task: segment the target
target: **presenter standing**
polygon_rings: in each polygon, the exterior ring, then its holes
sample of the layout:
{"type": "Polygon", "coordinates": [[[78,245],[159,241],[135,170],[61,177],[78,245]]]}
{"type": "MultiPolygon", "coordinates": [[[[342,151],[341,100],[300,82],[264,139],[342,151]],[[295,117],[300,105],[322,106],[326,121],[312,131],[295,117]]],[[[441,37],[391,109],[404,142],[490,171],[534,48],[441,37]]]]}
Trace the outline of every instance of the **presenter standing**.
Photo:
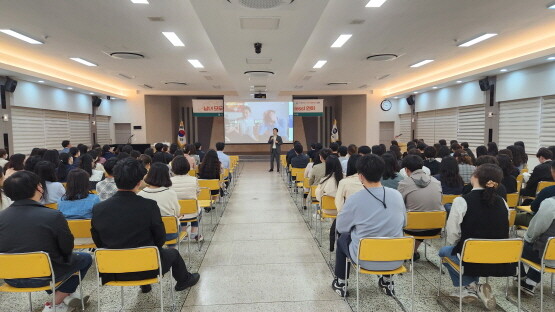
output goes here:
{"type": "Polygon", "coordinates": [[[269,171],[270,172],[274,171],[273,170],[274,162],[274,158],[275,160],[277,168],[277,172],[281,171],[280,170],[280,161],[281,147],[280,147],[283,143],[282,137],[278,135],[278,130],[277,128],[273,128],[273,136],[270,136],[270,137],[267,143],[271,145],[270,153],[271,151],[271,158],[270,163],[271,167],[269,171]]]}

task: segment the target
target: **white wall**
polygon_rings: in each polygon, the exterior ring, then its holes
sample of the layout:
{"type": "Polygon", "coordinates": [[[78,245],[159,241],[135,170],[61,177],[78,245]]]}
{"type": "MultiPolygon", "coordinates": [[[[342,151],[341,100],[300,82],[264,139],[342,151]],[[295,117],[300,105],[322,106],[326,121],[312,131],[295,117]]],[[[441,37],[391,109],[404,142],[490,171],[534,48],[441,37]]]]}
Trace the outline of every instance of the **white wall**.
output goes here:
{"type": "Polygon", "coordinates": [[[376,94],[368,94],[366,98],[366,145],[370,146],[379,144],[379,121],[391,121],[395,122],[395,135],[400,134],[400,127],[399,112],[403,105],[408,106],[406,103],[400,103],[397,101],[392,101],[392,109],[386,112],[381,109],[381,103],[384,98],[382,95],[376,94]]]}
{"type": "Polygon", "coordinates": [[[81,113],[88,114],[92,114],[92,101],[91,96],[69,90],[65,90],[20,80],[18,83],[16,91],[13,93],[12,106],[17,106],[33,108],[81,113]]]}
{"type": "Polygon", "coordinates": [[[115,141],[114,127],[113,123],[131,123],[131,126],[142,126],[142,130],[136,130],[132,129],[132,133],[134,136],[131,143],[138,144],[153,143],[151,142],[147,142],[146,135],[147,128],[145,118],[145,96],[141,94],[137,94],[127,98],[126,100],[114,100],[110,101],[111,116],[111,126],[112,140],[115,141]]]}
{"type": "Polygon", "coordinates": [[[497,101],[505,101],[530,98],[535,97],[555,95],[555,62],[545,64],[541,65],[503,74],[497,77],[497,101]]]}

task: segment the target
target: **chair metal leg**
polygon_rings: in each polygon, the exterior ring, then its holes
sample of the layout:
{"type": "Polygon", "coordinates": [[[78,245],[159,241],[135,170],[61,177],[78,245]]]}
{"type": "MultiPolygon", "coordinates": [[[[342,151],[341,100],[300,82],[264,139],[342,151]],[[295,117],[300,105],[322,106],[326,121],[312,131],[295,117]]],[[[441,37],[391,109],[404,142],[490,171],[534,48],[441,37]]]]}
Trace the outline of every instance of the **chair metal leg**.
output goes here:
{"type": "MultiPolygon", "coordinates": [[[[173,272],[170,266],[170,282],[168,283],[170,287],[170,296],[171,300],[172,310],[175,310],[175,303],[174,292],[174,288],[172,286],[171,280],[171,276],[173,276],[173,272]]],[[[162,283],[160,285],[162,288],[162,283]]]]}
{"type": "Polygon", "coordinates": [[[440,259],[439,268],[439,273],[438,290],[437,294],[438,298],[440,296],[441,284],[442,267],[443,266],[441,257],[440,259]]]}
{"type": "MultiPolygon", "coordinates": [[[[542,262],[542,265],[540,273],[540,312],[543,312],[543,280],[544,270],[545,268],[542,262]]],[[[520,283],[519,284],[520,286],[520,283]]]]}
{"type": "Polygon", "coordinates": [[[81,302],[82,311],[85,311],[84,300],[82,285],[82,278],[79,270],[78,274],[79,278],[79,285],[80,291],[79,289],[80,294],[81,302]]]}
{"type": "Polygon", "coordinates": [[[57,306],[55,302],[55,292],[56,294],[55,287],[54,277],[53,275],[51,283],[52,297],[52,305],[54,308],[54,312],[56,312],[56,306],[57,306]]]}
{"type": "Polygon", "coordinates": [[[98,277],[97,288],[97,312],[101,312],[101,284],[100,277],[98,277]]]}
{"type": "Polygon", "coordinates": [[[121,310],[123,310],[124,306],[124,290],[123,286],[119,287],[121,288],[121,310]]]}
{"type": "MultiPolygon", "coordinates": [[[[348,280],[348,271],[350,264],[349,258],[347,256],[345,262],[346,262],[345,269],[345,295],[347,294],[348,280]]],[[[347,302],[346,295],[344,298],[345,302],[347,302]]]]}
{"type": "MultiPolygon", "coordinates": [[[[518,312],[522,311],[521,310],[521,285],[520,283],[522,271],[521,273],[521,261],[519,260],[517,272],[518,274],[518,283],[517,288],[518,296],[517,294],[518,302],[518,312]]],[[[508,292],[508,287],[507,290],[508,292]]]]}
{"type": "Polygon", "coordinates": [[[555,274],[551,273],[551,281],[550,288],[551,294],[553,294],[553,290],[554,276],[555,274]]]}
{"type": "Polygon", "coordinates": [[[32,312],[33,310],[32,303],[31,292],[29,292],[28,295],[29,306],[30,310],[28,311],[32,312]]]}
{"type": "MultiPolygon", "coordinates": [[[[414,311],[414,258],[412,258],[411,261],[410,270],[411,268],[411,311],[414,311]]],[[[440,277],[441,279],[441,276],[440,277]]]]}
{"type": "Polygon", "coordinates": [[[462,312],[462,262],[461,264],[460,262],[461,266],[459,266],[460,270],[459,271],[459,311],[462,312]]]}
{"type": "Polygon", "coordinates": [[[164,277],[160,276],[159,282],[160,290],[160,300],[161,308],[161,312],[164,312],[163,294],[163,283],[162,278],[164,277]]]}
{"type": "Polygon", "coordinates": [[[357,312],[359,312],[360,311],[359,306],[359,269],[357,265],[356,269],[357,273],[356,284],[357,302],[357,312]]]}

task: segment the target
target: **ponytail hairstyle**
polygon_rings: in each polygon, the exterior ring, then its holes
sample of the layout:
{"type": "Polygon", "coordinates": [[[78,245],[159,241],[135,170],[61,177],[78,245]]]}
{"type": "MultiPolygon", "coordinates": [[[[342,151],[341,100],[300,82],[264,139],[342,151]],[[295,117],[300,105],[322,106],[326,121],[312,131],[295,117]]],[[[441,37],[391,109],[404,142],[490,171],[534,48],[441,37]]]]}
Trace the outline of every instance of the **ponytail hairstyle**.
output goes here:
{"type": "Polygon", "coordinates": [[[482,200],[490,207],[494,205],[497,195],[496,191],[500,184],[503,178],[503,173],[501,169],[498,165],[492,164],[483,164],[476,169],[473,175],[478,181],[479,185],[484,188],[482,196],[482,200]]]}

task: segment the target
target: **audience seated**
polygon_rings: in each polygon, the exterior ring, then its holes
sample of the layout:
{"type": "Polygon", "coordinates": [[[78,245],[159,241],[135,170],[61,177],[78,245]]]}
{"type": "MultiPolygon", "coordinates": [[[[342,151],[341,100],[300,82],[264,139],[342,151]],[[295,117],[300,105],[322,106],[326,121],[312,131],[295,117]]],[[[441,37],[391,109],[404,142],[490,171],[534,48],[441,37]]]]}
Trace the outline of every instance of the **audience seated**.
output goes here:
{"type": "Polygon", "coordinates": [[[96,184],[96,190],[99,197],[101,201],[105,200],[113,196],[117,191],[117,187],[114,180],[113,173],[113,169],[117,163],[117,159],[113,157],[105,161],[104,166],[105,173],[105,179],[101,181],[96,184]]]}
{"type": "Polygon", "coordinates": [[[303,148],[302,144],[299,143],[294,146],[295,154],[290,160],[291,166],[293,168],[306,168],[309,162],[309,159],[307,155],[303,154],[303,148]]]}
{"type": "Polygon", "coordinates": [[[510,168],[507,169],[509,170],[508,172],[509,174],[516,178],[520,173],[520,171],[514,163],[514,157],[512,151],[509,149],[501,149],[503,150],[499,150],[498,155],[505,155],[509,158],[510,162],[510,168]]]}
{"type": "Polygon", "coordinates": [[[363,189],[363,186],[357,172],[356,168],[356,164],[358,160],[361,156],[357,154],[352,155],[354,156],[349,157],[346,177],[340,180],[337,187],[337,191],[335,197],[335,205],[337,209],[337,213],[341,213],[340,212],[346,200],[352,195],[357,192],[363,189]]]}
{"type": "Polygon", "coordinates": [[[362,156],[368,155],[371,154],[371,148],[369,146],[363,145],[358,148],[358,154],[362,156]]]}
{"type": "MultiPolygon", "coordinates": [[[[366,270],[393,270],[399,268],[403,263],[402,261],[380,262],[364,262],[358,263],[358,246],[361,238],[370,237],[403,237],[403,227],[406,222],[405,207],[401,194],[396,190],[384,187],[380,183],[383,174],[384,162],[378,155],[368,155],[360,158],[355,165],[364,188],[349,197],[337,217],[337,231],[340,235],[337,242],[337,246],[335,266],[335,278],[332,284],[332,289],[342,297],[346,295],[345,279],[346,265],[347,256],[366,270]]],[[[394,283],[391,276],[380,276],[378,284],[380,289],[390,296],[395,296],[394,283]]]]}
{"type": "Polygon", "coordinates": [[[57,181],[54,165],[48,161],[39,161],[35,166],[34,172],[39,176],[44,192],[41,201],[42,204],[48,204],[57,203],[62,197],[66,192],[66,191],[63,185],[57,181]]]}
{"type": "Polygon", "coordinates": [[[399,182],[405,178],[398,172],[402,169],[401,168],[398,161],[392,153],[386,153],[382,155],[382,160],[383,158],[385,164],[381,182],[383,186],[395,189],[397,189],[399,182]]]}
{"type": "Polygon", "coordinates": [[[95,169],[95,165],[93,157],[89,154],[87,153],[80,157],[78,168],[82,169],[88,173],[89,175],[90,186],[90,190],[95,190],[96,188],[96,184],[103,179],[104,173],[104,171],[102,171],[95,169]]]}
{"type": "Polygon", "coordinates": [[[115,155],[116,154],[112,153],[112,149],[109,144],[108,146],[107,144],[102,147],[102,157],[108,160],[111,158],[115,157],[115,155]]]}
{"type": "Polygon", "coordinates": [[[499,153],[496,157],[500,167],[503,172],[503,178],[502,183],[506,190],[508,194],[513,193],[517,193],[517,182],[516,178],[512,174],[515,168],[511,160],[508,155],[499,153]]]}
{"type": "Polygon", "coordinates": [[[446,146],[442,145],[439,149],[438,151],[436,160],[441,161],[444,157],[451,156],[451,154],[450,149],[446,146]]]}
{"type": "MultiPolygon", "coordinates": [[[[471,178],[473,189],[470,193],[455,199],[446,225],[447,241],[448,246],[443,247],[439,252],[439,257],[447,257],[459,264],[459,255],[466,240],[471,238],[484,239],[504,239],[509,237],[508,207],[503,199],[496,194],[496,189],[501,183],[503,175],[502,170],[495,164],[484,164],[477,167],[471,178]]],[[[492,292],[491,287],[488,283],[479,283],[479,276],[504,276],[514,274],[514,266],[501,264],[489,265],[465,263],[462,284],[464,288],[462,292],[463,302],[471,302],[478,299],[482,301],[485,307],[491,310],[495,308],[496,302],[492,292]]],[[[454,287],[459,287],[459,274],[449,264],[445,263],[454,287]]],[[[459,298],[459,289],[450,296],[459,298]]]]}
{"type": "MultiPolygon", "coordinates": [[[[81,306],[81,299],[75,292],[79,284],[79,277],[73,274],[79,271],[83,279],[92,263],[92,258],[90,254],[78,252],[73,252],[74,241],[66,220],[60,211],[44,207],[39,202],[44,190],[39,178],[36,174],[26,171],[19,171],[11,175],[4,183],[4,190],[7,196],[15,201],[11,206],[0,212],[0,253],[21,253],[41,251],[47,252],[50,258],[54,273],[57,282],[64,281],[55,291],[55,302],[46,302],[43,311],[54,311],[54,304],[57,311],[64,312],[81,306]]],[[[6,283],[14,287],[41,287],[49,285],[49,280],[35,278],[33,279],[6,279],[6,283]]],[[[88,302],[88,295],[83,300],[88,302]]]]}
{"type": "Polygon", "coordinates": [[[60,154],[63,153],[69,153],[69,151],[72,146],[69,140],[63,140],[61,144],[63,148],[64,149],[60,150],[60,154]]]}
{"type": "Polygon", "coordinates": [[[296,154],[294,147],[298,144],[300,144],[300,142],[298,141],[294,141],[293,146],[293,148],[286,153],[286,163],[288,168],[291,163],[291,160],[296,154]]]}
{"type": "Polygon", "coordinates": [[[217,142],[219,143],[216,143],[216,149],[218,157],[224,169],[229,169],[230,163],[230,159],[228,155],[223,152],[225,147],[225,143],[221,142],[217,142]]]}
{"type": "Polygon", "coordinates": [[[489,142],[487,145],[488,155],[493,156],[497,156],[498,152],[498,147],[496,143],[494,142],[489,142]]]}
{"type": "Polygon", "coordinates": [[[463,180],[465,184],[466,184],[470,183],[470,179],[473,173],[476,168],[472,163],[472,161],[470,157],[465,151],[461,149],[456,149],[453,155],[456,159],[457,159],[459,168],[459,174],[463,180]]]}
{"type": "Polygon", "coordinates": [[[541,164],[534,168],[526,184],[526,187],[521,190],[521,195],[526,196],[530,196],[535,197],[537,188],[539,182],[544,181],[553,181],[553,177],[551,174],[551,166],[553,155],[549,149],[543,147],[538,150],[536,156],[541,164]]]}
{"type": "Polygon", "coordinates": [[[193,170],[197,169],[197,160],[193,157],[194,153],[194,145],[190,144],[186,144],[185,147],[185,149],[183,151],[185,159],[189,162],[190,169],[193,170]]]}
{"type": "Polygon", "coordinates": [[[461,195],[463,190],[464,184],[463,180],[459,174],[459,168],[457,160],[451,156],[446,156],[442,161],[440,165],[439,174],[433,177],[440,181],[442,189],[442,193],[446,195],[461,195]]]}
{"type": "Polygon", "coordinates": [[[4,171],[4,175],[6,179],[14,173],[18,171],[20,171],[24,170],[25,155],[23,154],[13,154],[9,159],[8,163],[4,166],[3,171],[4,171]]]}
{"type": "Polygon", "coordinates": [[[98,195],[89,193],[89,176],[83,169],[73,169],[68,175],[68,182],[67,182],[65,195],[58,201],[58,210],[68,219],[92,219],[92,209],[94,205],[100,202],[98,195]]]}
{"type": "MultiPolygon", "coordinates": [[[[209,150],[205,155],[202,162],[199,167],[198,176],[199,179],[220,179],[220,176],[223,172],[223,166],[219,159],[216,150],[209,150]]],[[[211,190],[211,194],[214,196],[219,194],[222,191],[215,190],[211,190]]],[[[209,207],[205,207],[205,211],[208,212],[212,209],[209,207]]],[[[223,185],[220,186],[223,187],[223,185]]]]}
{"type": "MultiPolygon", "coordinates": [[[[416,148],[412,148],[408,151],[407,155],[404,156],[403,160],[409,155],[415,155],[421,158],[422,160],[422,157],[420,151],[416,148]]],[[[403,161],[401,161],[401,170],[399,171],[400,175],[404,178],[408,177],[408,175],[406,169],[403,164],[403,161]]],[[[431,175],[431,173],[430,169],[424,166],[422,166],[422,170],[425,174],[430,175],[431,175]]]]}
{"type": "MultiPolygon", "coordinates": [[[[535,213],[537,213],[543,201],[547,199],[555,196],[555,186],[548,186],[539,192],[536,196],[534,200],[530,203],[530,207],[533,212],[532,214],[525,212],[518,212],[515,221],[515,225],[524,226],[529,226],[530,221],[535,213]]],[[[551,162],[551,173],[555,180],[555,162],[551,162]]]]}
{"type": "Polygon", "coordinates": [[[51,149],[53,150],[47,150],[43,156],[42,160],[48,161],[52,163],[53,164],[55,169],[56,169],[59,167],[60,163],[60,158],[59,153],[57,150],[51,149]]]}
{"type": "Polygon", "coordinates": [[[426,146],[423,151],[424,159],[423,165],[428,168],[430,169],[430,175],[437,175],[439,172],[440,162],[435,159],[436,155],[436,151],[434,147],[430,146],[426,146]]]}
{"type": "Polygon", "coordinates": [[[330,143],[329,147],[331,151],[332,155],[337,156],[335,157],[339,157],[339,155],[338,150],[340,145],[338,143],[334,142],[333,142],[331,143],[330,143]]]}
{"type": "MultiPolygon", "coordinates": [[[[196,284],[201,276],[197,273],[189,273],[183,260],[176,249],[162,248],[166,240],[166,234],[157,202],[137,195],[139,185],[147,172],[139,161],[129,158],[124,158],[114,168],[114,178],[119,190],[114,196],[98,204],[93,208],[92,227],[91,231],[96,246],[100,248],[109,248],[113,249],[132,248],[147,246],[157,246],[160,252],[163,273],[168,272],[172,267],[172,274],[177,283],[174,290],[181,291],[196,284]]],[[[139,280],[153,278],[158,274],[158,270],[142,272],[134,272],[118,274],[101,274],[103,283],[115,280],[123,281],[128,280],[139,280]]],[[[140,287],[143,293],[150,292],[151,285],[145,285],[140,287]]]]}
{"type": "Polygon", "coordinates": [[[343,173],[345,174],[347,169],[347,162],[349,157],[348,152],[348,148],[345,146],[340,146],[338,149],[339,160],[342,166],[343,173]]]}
{"type": "Polygon", "coordinates": [[[331,155],[331,150],[329,149],[322,149],[318,154],[318,155],[320,159],[321,163],[314,165],[310,171],[309,180],[309,184],[311,185],[315,185],[319,184],[322,179],[325,175],[326,171],[326,166],[325,162],[327,158],[331,155]]]}
{"type": "Polygon", "coordinates": [[[462,149],[469,155],[471,159],[473,164],[475,163],[476,159],[475,155],[469,147],[469,146],[468,142],[462,142],[461,145],[462,149]]]}
{"type": "MultiPolygon", "coordinates": [[[[415,212],[438,211],[444,210],[442,203],[442,192],[441,183],[433,177],[427,174],[422,170],[423,164],[422,158],[416,155],[409,155],[403,159],[403,166],[406,170],[408,177],[399,182],[398,189],[402,196],[408,212],[415,212]]],[[[421,235],[430,236],[439,234],[442,229],[431,229],[427,230],[420,230],[404,231],[410,235],[421,235]]],[[[418,252],[418,248],[422,240],[415,240],[414,260],[418,260],[420,256],[418,252]]]]}
{"type": "Polygon", "coordinates": [[[69,172],[70,171],[74,168],[73,161],[73,159],[69,153],[61,153],[60,156],[60,164],[58,168],[57,169],[57,177],[59,182],[64,183],[67,181],[67,176],[69,172]]]}
{"type": "MultiPolygon", "coordinates": [[[[179,156],[174,158],[171,165],[171,169],[173,173],[171,180],[172,183],[171,188],[177,194],[178,200],[192,199],[196,200],[200,190],[198,180],[197,178],[188,174],[190,170],[190,164],[184,156],[179,156]]],[[[198,241],[202,241],[203,237],[198,235],[198,220],[191,223],[191,239],[198,241]]],[[[198,211],[196,214],[184,215],[180,216],[182,226],[186,226],[189,219],[197,218],[202,211],[198,211]]],[[[185,228],[181,229],[185,231],[185,228]]]]}
{"type": "Polygon", "coordinates": [[[3,190],[3,184],[5,180],[2,170],[0,170],[0,212],[10,206],[13,202],[11,199],[6,196],[4,191],[3,190]]]}
{"type": "MultiPolygon", "coordinates": [[[[335,197],[339,183],[343,178],[342,168],[337,156],[331,155],[326,158],[325,167],[325,174],[318,185],[316,189],[316,197],[319,202],[321,202],[323,196],[328,196],[335,197]]],[[[335,210],[325,210],[324,212],[328,214],[335,214],[338,212],[335,210]]]]}
{"type": "Polygon", "coordinates": [[[482,145],[483,146],[478,146],[476,149],[476,157],[477,159],[482,156],[488,155],[488,152],[487,147],[482,145]]]}
{"type": "Polygon", "coordinates": [[[202,163],[203,158],[206,152],[202,151],[202,147],[203,147],[201,142],[196,142],[194,143],[196,154],[199,158],[199,165],[201,161],[202,163]]]}

